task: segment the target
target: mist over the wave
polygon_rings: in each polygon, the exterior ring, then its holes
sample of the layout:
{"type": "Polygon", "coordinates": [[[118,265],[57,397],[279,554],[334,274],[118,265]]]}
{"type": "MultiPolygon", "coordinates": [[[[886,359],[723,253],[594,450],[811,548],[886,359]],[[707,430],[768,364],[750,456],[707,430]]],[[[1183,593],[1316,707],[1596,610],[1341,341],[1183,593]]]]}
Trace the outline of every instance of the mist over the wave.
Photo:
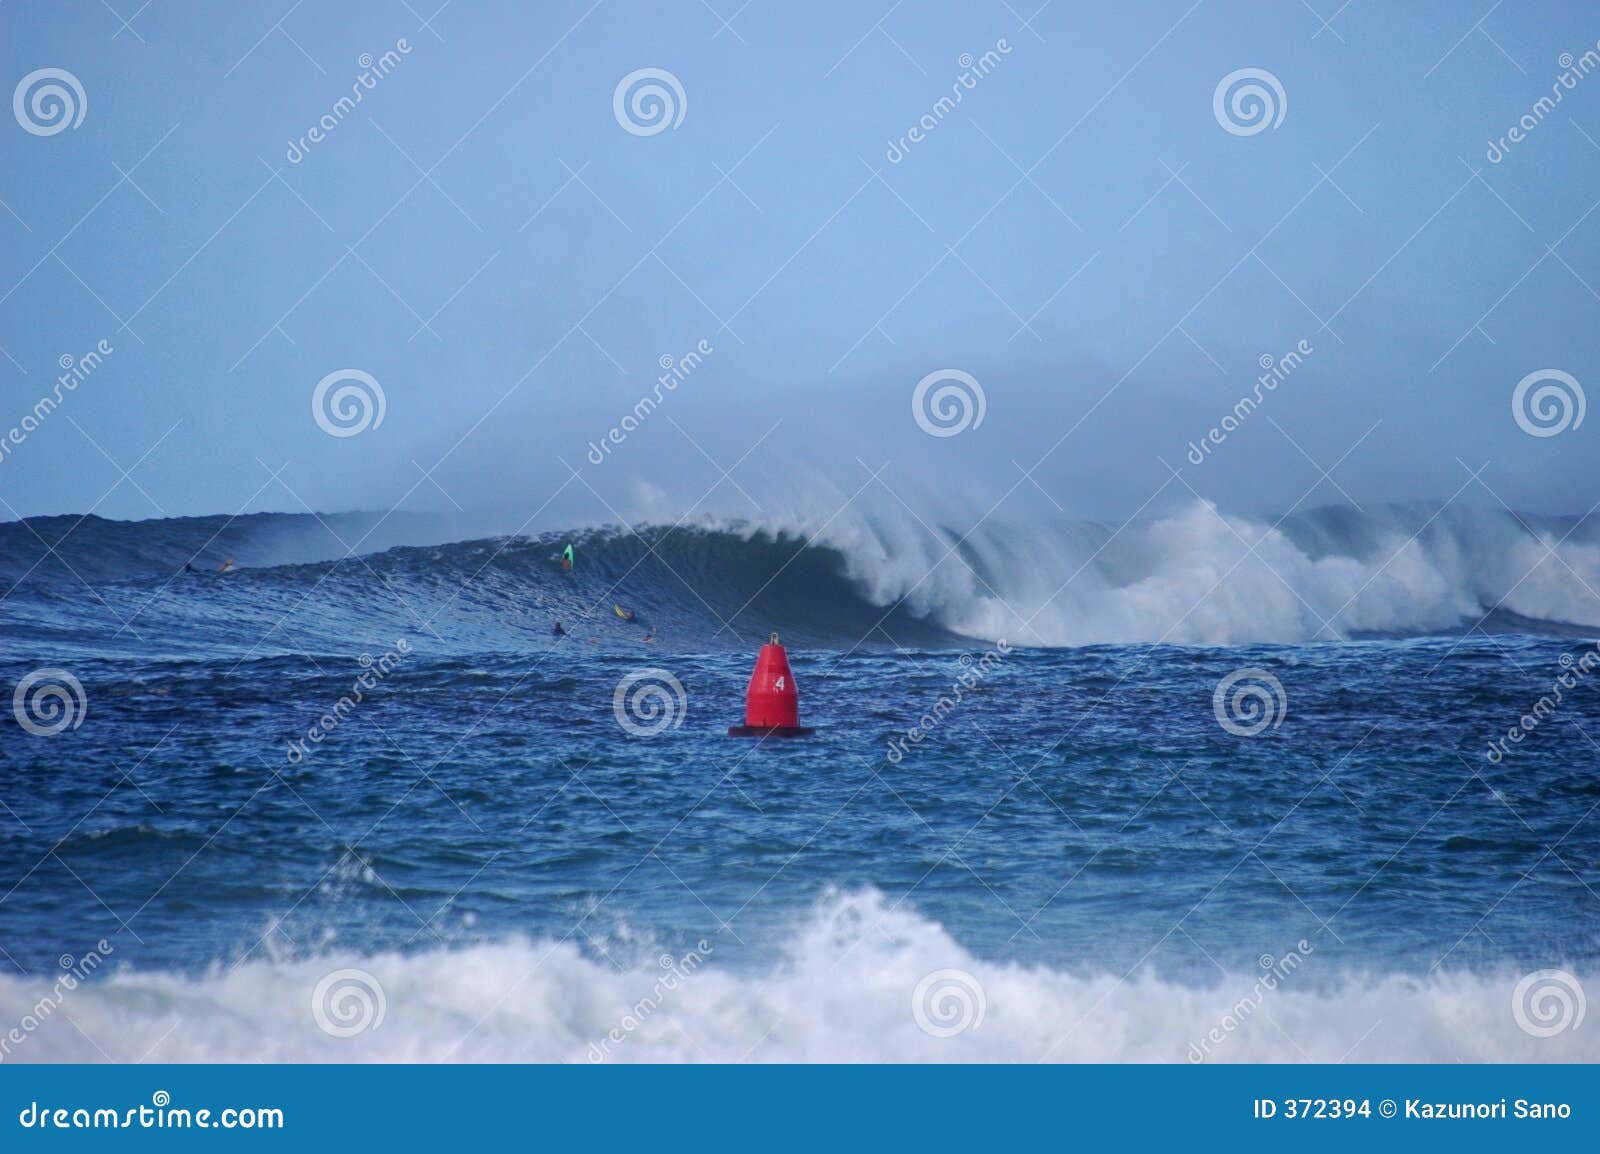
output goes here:
{"type": "MultiPolygon", "coordinates": [[[[718,515],[833,512],[872,470],[932,523],[1053,513],[1116,521],[1185,496],[1166,468],[1228,513],[1264,517],[1304,504],[1466,500],[1544,513],[1582,514],[1595,501],[1582,422],[1558,437],[1527,436],[1510,409],[1516,383],[1541,370],[1584,375],[1600,348],[1581,271],[1596,253],[1588,190],[1600,158],[1566,125],[1497,164],[1481,148],[1529,98],[1527,67],[1594,38],[1585,6],[1559,2],[1519,25],[1518,68],[1490,71],[1452,54],[1458,80],[1418,84],[1416,61],[1441,58],[1437,12],[1368,13],[1365,67],[1351,75],[1292,24],[1181,3],[1170,11],[1171,38],[1152,46],[1146,19],[1111,10],[1083,15],[1071,41],[1101,46],[1071,68],[1002,9],[934,6],[896,35],[920,66],[856,49],[852,6],[742,13],[757,42],[785,46],[777,55],[734,53],[669,11],[600,5],[576,24],[544,9],[452,14],[453,44],[418,35],[403,73],[368,96],[352,126],[309,156],[275,160],[325,97],[253,56],[216,118],[197,122],[186,100],[260,38],[248,12],[213,11],[203,23],[167,19],[160,56],[134,57],[75,25],[22,14],[13,46],[45,45],[97,75],[96,117],[43,149],[24,131],[0,140],[14,171],[39,174],[7,195],[18,227],[0,393],[0,431],[31,415],[63,365],[107,343],[105,362],[0,461],[0,514],[138,517],[268,511],[505,509],[514,528],[681,515],[701,500],[718,515]],[[641,140],[618,124],[608,95],[620,76],[664,51],[676,56],[695,111],[661,139],[641,140]],[[1214,87],[1252,51],[1295,77],[1285,130],[1236,137],[1214,118],[1214,87]],[[885,156],[961,55],[1005,37],[1013,51],[936,136],[902,156],[885,156]],[[924,435],[909,411],[916,383],[940,369],[970,373],[987,395],[984,423],[946,440],[924,435]],[[385,414],[356,436],[329,436],[309,405],[321,380],[357,369],[381,384],[385,414]],[[601,466],[585,458],[673,365],[704,347],[699,364],[601,466]],[[148,198],[105,194],[102,174],[148,152],[148,198]],[[1299,362],[1235,428],[1221,425],[1292,350],[1299,362]],[[460,162],[440,190],[418,186],[404,153],[460,162]],[[46,254],[90,219],[97,242],[74,247],[71,277],[46,254]],[[519,78],[485,117],[480,82],[489,74],[519,78]],[[532,70],[522,57],[531,42],[564,45],[532,70]],[[1214,428],[1227,435],[1195,464],[1187,456],[1214,428]],[[115,316],[85,314],[85,285],[115,316]],[[264,162],[289,166],[261,187],[264,162]]],[[[374,15],[355,9],[321,14],[316,31],[341,60],[371,49],[374,15]]],[[[1586,88],[1558,110],[1580,126],[1586,88]]]]}
{"type": "Polygon", "coordinates": [[[1339,503],[1361,507],[1411,502],[1507,507],[1523,512],[1583,514],[1595,494],[1581,455],[1520,432],[1502,396],[1485,397],[1475,417],[1403,386],[1348,405],[1353,385],[1346,368],[1314,353],[1264,372],[1254,353],[1234,349],[1235,372],[1203,377],[1188,369],[1130,379],[1116,362],[1096,357],[1042,363],[952,348],[884,372],[777,375],[724,336],[688,373],[648,365],[634,373],[520,385],[465,439],[452,431],[430,435],[379,467],[371,456],[339,480],[347,496],[328,495],[325,508],[388,507],[402,493],[401,508],[495,508],[536,527],[577,522],[671,521],[698,513],[827,517],[862,494],[905,506],[931,523],[970,524],[990,516],[1021,520],[1051,515],[1116,521],[1174,509],[1199,496],[1232,513],[1275,518],[1289,509],[1339,503]],[[931,436],[915,411],[917,383],[946,365],[975,379],[982,399],[960,412],[959,433],[931,436]]]}

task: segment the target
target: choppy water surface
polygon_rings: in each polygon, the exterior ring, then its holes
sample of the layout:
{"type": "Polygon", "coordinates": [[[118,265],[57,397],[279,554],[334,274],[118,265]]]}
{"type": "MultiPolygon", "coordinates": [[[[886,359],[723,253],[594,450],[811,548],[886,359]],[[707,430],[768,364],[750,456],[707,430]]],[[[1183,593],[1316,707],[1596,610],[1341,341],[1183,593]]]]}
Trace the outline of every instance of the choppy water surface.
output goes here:
{"type": "MultiPolygon", "coordinates": [[[[1256,1019],[1226,1032],[1212,1058],[1597,1058],[1592,1028],[1542,1038],[1519,1027],[1512,999],[1524,974],[1552,968],[1589,982],[1600,947],[1600,670],[1563,577],[1539,577],[1547,618],[1522,589],[1498,607],[1502,631],[1464,636],[1436,619],[1469,585],[1450,585],[1437,539],[1434,578],[1405,567],[1409,601],[1362,602],[1389,572],[1354,556],[1286,542],[1332,592],[1307,584],[1298,636],[1276,637],[1292,613],[1277,601],[1204,603],[1192,616],[1223,645],[1115,643],[1045,648],[1087,601],[1032,599],[1033,626],[977,599],[935,605],[861,574],[871,553],[722,531],[679,540],[589,537],[572,576],[550,563],[559,541],[506,539],[388,549],[334,563],[316,528],[282,517],[228,527],[195,566],[238,555],[243,567],[225,575],[177,569],[217,528],[203,521],[78,527],[53,555],[5,525],[7,598],[0,605],[0,672],[8,692],[41,669],[68,672],[82,687],[49,706],[0,722],[0,1016],[19,1019],[73,959],[106,944],[107,961],[13,1057],[524,1057],[580,1060],[668,972],[675,988],[605,1058],[1180,1058],[1268,973],[1281,977],[1256,1019]],[[755,648],[770,629],[783,629],[813,740],[759,743],[729,739],[755,648]],[[352,1039],[331,1037],[306,1009],[319,981],[338,968],[359,969],[383,989],[385,1023],[352,1039]],[[926,977],[949,968],[972,980],[984,1020],[950,1039],[920,1028],[912,1005],[926,977]],[[645,669],[660,694],[617,702],[618,683],[645,669]],[[1348,597],[1363,615],[1316,629],[1348,597]]],[[[1099,572],[1103,612],[1177,594],[1183,568],[1148,558],[1145,576],[1099,572]]],[[[962,578],[949,571],[930,583],[950,598],[962,578]]],[[[979,549],[966,573],[996,561],[979,549]]]]}

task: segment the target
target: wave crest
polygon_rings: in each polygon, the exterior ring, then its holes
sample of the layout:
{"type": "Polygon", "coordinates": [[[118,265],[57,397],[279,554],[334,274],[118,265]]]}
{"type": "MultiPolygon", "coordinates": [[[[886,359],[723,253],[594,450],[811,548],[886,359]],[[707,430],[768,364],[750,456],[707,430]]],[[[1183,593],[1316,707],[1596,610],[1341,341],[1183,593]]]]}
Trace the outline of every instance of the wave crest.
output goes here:
{"type": "MultiPolygon", "coordinates": [[[[1137,643],[1216,645],[1455,633],[1471,628],[1565,635],[1600,625],[1600,534],[1586,522],[1463,509],[1317,509],[1272,522],[1225,513],[1199,500],[1169,515],[1116,526],[1086,521],[984,522],[969,532],[937,527],[903,509],[897,515],[850,510],[823,520],[805,517],[615,528],[422,544],[452,534],[446,521],[381,523],[368,528],[356,514],[330,528],[328,518],[263,515],[221,525],[217,519],[0,525],[0,572],[66,633],[104,606],[79,595],[81,577],[125,618],[167,617],[184,638],[213,635],[191,627],[214,617],[215,636],[262,634],[246,614],[258,609],[267,625],[292,609],[297,620],[325,628],[331,641],[394,617],[387,636],[414,626],[397,602],[466,631],[469,646],[529,629],[547,637],[551,620],[609,614],[611,600],[627,602],[684,647],[739,646],[776,628],[810,645],[957,645],[963,637],[1041,646],[1137,643]],[[572,540],[580,556],[575,575],[561,573],[555,555],[572,540]],[[212,571],[224,551],[241,566],[220,581],[212,571]],[[379,551],[346,556],[346,541],[379,551]],[[180,571],[199,552],[198,575],[180,571]],[[240,582],[252,603],[240,607],[240,582]]],[[[37,611],[18,627],[39,625],[37,611]]]]}

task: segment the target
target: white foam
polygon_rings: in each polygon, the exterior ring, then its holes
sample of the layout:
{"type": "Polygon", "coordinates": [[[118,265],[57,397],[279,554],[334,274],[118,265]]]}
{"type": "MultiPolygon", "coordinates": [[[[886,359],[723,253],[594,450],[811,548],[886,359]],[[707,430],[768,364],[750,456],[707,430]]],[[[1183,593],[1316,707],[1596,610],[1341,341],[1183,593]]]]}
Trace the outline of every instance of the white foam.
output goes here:
{"type": "Polygon", "coordinates": [[[1110,527],[1053,519],[1020,524],[989,521],[965,537],[935,533],[928,522],[896,507],[867,511],[855,506],[816,525],[804,517],[769,518],[743,529],[811,536],[845,556],[848,575],[874,603],[887,606],[903,600],[910,610],[968,636],[1044,646],[1153,642],[1206,645],[1334,640],[1365,632],[1423,634],[1471,624],[1492,607],[1551,623],[1600,624],[1600,549],[1588,542],[1530,530],[1508,513],[1450,508],[1433,517],[1403,510],[1321,511],[1294,519],[1295,535],[1271,522],[1222,512],[1211,502],[1196,500],[1171,515],[1110,527]]]}
{"type": "MultiPolygon", "coordinates": [[[[255,960],[201,977],[125,970],[75,990],[5,1058],[10,1061],[744,1061],[1190,1061],[1211,1030],[1223,1037],[1204,1046],[1208,1061],[1598,1061],[1600,1033],[1591,1022],[1544,1039],[1519,1029],[1511,1004],[1519,974],[1440,973],[1426,978],[1318,974],[1314,953],[1246,1013],[1237,1012],[1261,974],[1240,974],[1203,987],[1174,983],[1149,975],[1077,974],[978,960],[936,925],[868,891],[828,898],[788,942],[783,963],[757,975],[719,965],[715,941],[699,963],[680,958],[670,971],[651,957],[625,968],[584,957],[571,945],[519,940],[415,955],[334,953],[297,961],[255,960]],[[383,991],[383,1023],[351,1037],[334,1037],[319,1027],[312,1002],[319,983],[340,968],[366,971],[383,991]],[[924,1003],[936,1026],[972,1009],[981,988],[982,1020],[951,1037],[934,1036],[918,1026],[912,1005],[920,983],[940,969],[970,974],[966,1003],[924,1003]]],[[[0,978],[0,1030],[22,1020],[49,991],[49,980],[0,978]]]]}

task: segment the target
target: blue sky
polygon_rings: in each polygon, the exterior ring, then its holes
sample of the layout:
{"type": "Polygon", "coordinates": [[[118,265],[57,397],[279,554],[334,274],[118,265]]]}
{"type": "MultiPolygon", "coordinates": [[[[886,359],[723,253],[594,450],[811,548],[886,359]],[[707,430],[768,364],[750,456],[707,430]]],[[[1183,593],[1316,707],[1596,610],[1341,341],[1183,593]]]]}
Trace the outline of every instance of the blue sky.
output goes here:
{"type": "Polygon", "coordinates": [[[84,91],[81,123],[41,136],[11,116],[0,129],[0,438],[51,392],[60,360],[107,342],[114,352],[0,460],[0,517],[89,512],[124,518],[260,510],[508,507],[549,520],[768,506],[798,492],[850,494],[877,470],[915,502],[1115,517],[1198,493],[1231,508],[1448,498],[1486,464],[1474,496],[1530,509],[1582,513],[1595,501],[1589,448],[1600,422],[1531,437],[1512,418],[1511,393],[1527,374],[1555,368],[1589,384],[1600,346],[1600,75],[1582,78],[1495,164],[1485,151],[1559,83],[1563,57],[1596,47],[1600,16],[1585,4],[1153,3],[773,4],[499,3],[375,0],[333,6],[16,0],[0,8],[0,55],[8,88],[41,68],[65,69],[84,91]],[[925,435],[909,409],[918,380],[946,368],[970,373],[985,394],[984,423],[950,438],[925,435]],[[332,437],[312,417],[317,382],[345,368],[371,374],[385,397],[382,424],[332,437]],[[682,121],[647,136],[627,131],[613,111],[618,81],[645,67],[669,72],[682,90],[682,121]],[[1282,120],[1251,134],[1228,131],[1213,110],[1218,81],[1241,68],[1269,72],[1282,89],[1282,120]],[[1304,340],[1315,351],[1197,466],[1184,456],[1254,385],[1261,355],[1280,356],[1304,340]],[[704,343],[715,350],[597,467],[585,453],[652,389],[662,359],[704,343]],[[382,53],[410,48],[297,162],[286,155],[382,53]],[[974,56],[995,60],[952,109],[935,112],[974,56]],[[927,114],[935,124],[894,163],[885,153],[927,114]]]}

